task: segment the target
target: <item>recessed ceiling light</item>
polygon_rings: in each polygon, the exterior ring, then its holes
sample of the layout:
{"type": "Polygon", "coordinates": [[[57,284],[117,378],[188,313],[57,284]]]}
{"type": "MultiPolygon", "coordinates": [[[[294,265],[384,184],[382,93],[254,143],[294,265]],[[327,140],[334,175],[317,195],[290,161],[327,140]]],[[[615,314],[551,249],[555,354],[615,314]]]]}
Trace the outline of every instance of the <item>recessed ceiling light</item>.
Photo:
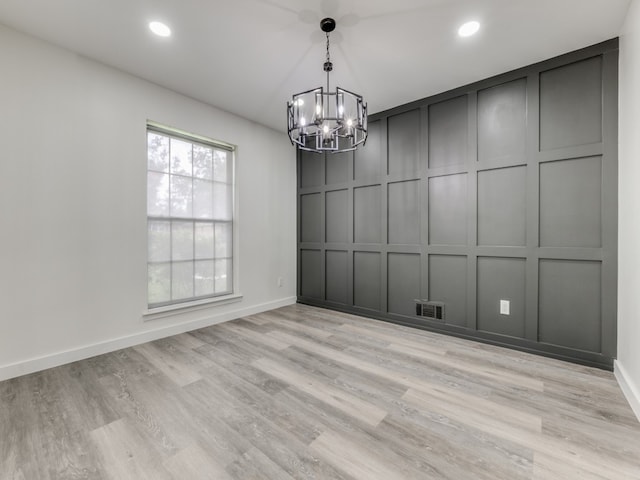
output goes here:
{"type": "Polygon", "coordinates": [[[169,27],[165,24],[161,22],[155,21],[153,21],[149,23],[149,27],[152,32],[157,35],[163,37],[167,37],[171,35],[171,31],[169,27]]]}
{"type": "Polygon", "coordinates": [[[480,26],[479,22],[475,21],[471,21],[463,24],[458,30],[459,36],[463,37],[467,37],[472,35],[478,32],[480,26]]]}

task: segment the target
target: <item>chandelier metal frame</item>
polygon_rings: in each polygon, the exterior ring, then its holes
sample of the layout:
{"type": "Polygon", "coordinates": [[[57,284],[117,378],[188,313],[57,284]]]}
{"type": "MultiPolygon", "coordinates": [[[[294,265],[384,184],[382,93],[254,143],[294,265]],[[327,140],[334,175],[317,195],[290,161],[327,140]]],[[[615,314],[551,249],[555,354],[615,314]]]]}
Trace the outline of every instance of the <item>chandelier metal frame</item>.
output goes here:
{"type": "Polygon", "coordinates": [[[291,101],[287,103],[288,129],[288,134],[292,144],[302,150],[318,153],[335,153],[352,151],[367,141],[367,106],[362,96],[338,87],[334,91],[330,91],[330,72],[334,69],[330,57],[330,43],[329,34],[335,29],[336,23],[333,18],[325,18],[320,23],[320,27],[326,35],[326,60],[323,65],[323,69],[326,73],[326,91],[322,86],[293,95],[291,101]]]}

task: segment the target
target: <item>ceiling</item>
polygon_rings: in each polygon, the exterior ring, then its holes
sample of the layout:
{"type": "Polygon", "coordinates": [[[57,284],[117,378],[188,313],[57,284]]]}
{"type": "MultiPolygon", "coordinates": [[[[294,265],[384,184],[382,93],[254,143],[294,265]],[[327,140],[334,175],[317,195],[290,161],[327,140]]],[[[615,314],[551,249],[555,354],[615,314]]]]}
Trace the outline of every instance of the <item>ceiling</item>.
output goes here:
{"type": "Polygon", "coordinates": [[[332,83],[363,95],[374,113],[618,36],[630,0],[205,0],[1,0],[0,23],[35,36],[199,100],[276,129],[286,130],[285,104],[292,94],[323,85],[326,77],[321,67],[325,59],[325,36],[318,26],[321,19],[329,15],[337,20],[337,30],[331,34],[332,83]],[[471,18],[481,22],[481,31],[471,38],[457,37],[457,27],[471,18]],[[168,38],[155,37],[146,26],[152,20],[161,20],[170,26],[174,34],[168,38]]]}

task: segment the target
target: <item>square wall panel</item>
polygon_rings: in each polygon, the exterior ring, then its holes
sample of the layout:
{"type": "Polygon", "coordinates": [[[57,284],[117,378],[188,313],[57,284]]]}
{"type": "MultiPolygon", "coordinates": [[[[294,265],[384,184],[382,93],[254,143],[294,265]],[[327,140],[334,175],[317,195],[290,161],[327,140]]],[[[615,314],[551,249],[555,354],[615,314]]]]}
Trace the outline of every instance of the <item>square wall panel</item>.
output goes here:
{"type": "Polygon", "coordinates": [[[326,242],[341,242],[346,243],[348,240],[348,190],[326,191],[325,198],[326,205],[325,209],[326,221],[326,242]]]}
{"type": "Polygon", "coordinates": [[[524,337],[525,331],[525,259],[516,258],[479,257],[477,261],[477,326],[479,330],[515,337],[524,337]],[[509,302],[509,315],[500,314],[501,300],[509,302]]]}
{"type": "Polygon", "coordinates": [[[466,95],[430,105],[428,110],[429,122],[428,132],[429,140],[429,168],[447,167],[466,164],[467,155],[468,125],[467,98],[466,95]]]}
{"type": "Polygon", "coordinates": [[[478,172],[478,217],[477,221],[478,229],[478,244],[496,246],[524,246],[526,242],[526,166],[520,166],[478,172]]]}
{"type": "Polygon", "coordinates": [[[539,267],[539,341],[560,346],[595,352],[601,352],[601,262],[591,261],[557,260],[540,260],[539,267]]]}
{"type": "Polygon", "coordinates": [[[411,111],[389,117],[388,120],[388,174],[401,174],[404,176],[412,176],[417,172],[418,168],[420,141],[420,111],[416,109],[411,111]]]}
{"type": "Polygon", "coordinates": [[[467,257],[455,255],[429,255],[429,293],[428,300],[433,301],[445,303],[445,323],[465,327],[467,326],[467,257]]]}
{"type": "Polygon", "coordinates": [[[546,150],[602,142],[602,57],[598,56],[540,73],[540,150],[546,150]]]}
{"type": "Polygon", "coordinates": [[[354,189],[354,243],[381,243],[381,185],[374,185],[354,189]]]}
{"type": "Polygon", "coordinates": [[[421,263],[419,254],[411,254],[389,253],[387,258],[388,266],[388,289],[387,294],[388,308],[388,312],[401,315],[410,316],[415,316],[416,308],[415,300],[420,298],[421,283],[420,279],[421,263]]]}
{"type": "Polygon", "coordinates": [[[300,238],[302,242],[322,242],[321,233],[322,218],[321,215],[321,194],[317,193],[315,194],[311,194],[301,195],[300,200],[300,238]]]}
{"type": "Polygon", "coordinates": [[[348,304],[348,252],[344,251],[335,251],[327,250],[325,262],[326,267],[325,274],[325,296],[327,301],[344,304],[348,304]]]}
{"type": "Polygon", "coordinates": [[[393,244],[420,244],[420,204],[419,181],[415,180],[407,181],[388,184],[388,243],[393,244]]]}
{"type": "Polygon", "coordinates": [[[325,158],[326,168],[326,184],[329,185],[344,183],[349,182],[349,167],[353,159],[354,152],[343,152],[341,153],[327,154],[325,158]]]}
{"type": "Polygon", "coordinates": [[[514,162],[525,161],[526,136],[526,116],[527,112],[526,91],[526,79],[521,79],[478,91],[478,161],[509,159],[514,162]]]}
{"type": "Polygon", "coordinates": [[[467,245],[467,174],[462,174],[429,178],[429,243],[433,245],[467,245]]]}
{"type": "Polygon", "coordinates": [[[547,247],[600,247],[602,243],[601,201],[602,175],[601,156],[590,157],[544,163],[540,165],[540,246],[547,247]]]}
{"type": "Polygon", "coordinates": [[[325,180],[324,169],[324,155],[304,151],[300,151],[300,187],[310,187],[323,185],[325,180]]]}
{"type": "Polygon", "coordinates": [[[380,253],[374,252],[354,252],[354,277],[353,281],[354,301],[354,306],[376,310],[380,310],[381,306],[380,298],[381,296],[381,270],[380,253]]]}
{"type": "Polygon", "coordinates": [[[322,281],[321,283],[322,273],[321,269],[322,267],[321,250],[300,250],[300,288],[301,296],[322,300],[322,281]]]}
{"type": "Polygon", "coordinates": [[[354,154],[354,179],[359,180],[359,179],[378,178],[382,173],[381,165],[383,157],[382,131],[380,120],[368,123],[368,136],[365,145],[358,147],[354,154]]]}

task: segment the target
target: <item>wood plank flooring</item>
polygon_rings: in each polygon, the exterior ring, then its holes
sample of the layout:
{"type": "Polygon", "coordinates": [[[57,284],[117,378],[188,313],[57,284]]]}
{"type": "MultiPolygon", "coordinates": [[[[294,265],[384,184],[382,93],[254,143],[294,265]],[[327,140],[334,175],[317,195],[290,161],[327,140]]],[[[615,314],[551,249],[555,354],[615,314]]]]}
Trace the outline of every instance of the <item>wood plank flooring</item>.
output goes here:
{"type": "Polygon", "coordinates": [[[550,479],[640,479],[640,426],[610,372],[307,306],[293,305],[0,383],[0,479],[216,479],[338,479],[387,480],[426,479],[485,480],[550,479]]]}

